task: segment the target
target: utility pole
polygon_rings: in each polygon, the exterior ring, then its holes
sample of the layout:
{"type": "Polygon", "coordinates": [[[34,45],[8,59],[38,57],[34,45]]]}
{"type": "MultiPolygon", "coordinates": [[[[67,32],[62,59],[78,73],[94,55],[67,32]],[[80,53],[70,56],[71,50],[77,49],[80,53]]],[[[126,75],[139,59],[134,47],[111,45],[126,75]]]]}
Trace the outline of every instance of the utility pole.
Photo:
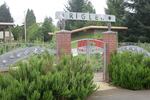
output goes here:
{"type": "Polygon", "coordinates": [[[24,30],[25,34],[24,32],[25,40],[25,44],[27,40],[26,37],[27,32],[26,29],[26,11],[23,13],[25,14],[24,25],[24,30]]]}

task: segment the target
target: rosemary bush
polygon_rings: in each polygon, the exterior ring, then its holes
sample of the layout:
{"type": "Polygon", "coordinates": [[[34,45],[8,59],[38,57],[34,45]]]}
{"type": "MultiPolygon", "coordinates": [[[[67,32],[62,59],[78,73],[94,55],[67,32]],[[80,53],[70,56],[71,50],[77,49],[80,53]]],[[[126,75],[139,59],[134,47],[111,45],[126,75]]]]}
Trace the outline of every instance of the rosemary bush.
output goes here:
{"type": "Polygon", "coordinates": [[[95,86],[93,83],[93,72],[91,67],[85,59],[81,57],[64,57],[59,60],[59,61],[54,57],[48,54],[49,53],[45,53],[41,55],[36,55],[25,61],[20,62],[14,66],[19,68],[15,70],[11,70],[7,75],[1,75],[0,78],[0,99],[3,100],[84,100],[88,96],[95,91],[95,86]]]}
{"type": "Polygon", "coordinates": [[[120,86],[124,88],[135,90],[144,89],[150,89],[150,57],[144,57],[144,55],[142,54],[138,54],[129,52],[126,52],[122,53],[114,54],[112,57],[111,62],[109,66],[109,72],[110,78],[113,84],[119,86],[120,86]]]}

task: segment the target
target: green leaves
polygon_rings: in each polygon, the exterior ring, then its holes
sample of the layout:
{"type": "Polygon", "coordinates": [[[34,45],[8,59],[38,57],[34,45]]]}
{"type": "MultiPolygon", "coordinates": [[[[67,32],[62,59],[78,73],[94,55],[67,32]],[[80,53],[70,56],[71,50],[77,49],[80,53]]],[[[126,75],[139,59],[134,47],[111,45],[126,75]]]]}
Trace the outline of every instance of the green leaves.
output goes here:
{"type": "Polygon", "coordinates": [[[116,85],[121,86],[121,87],[135,90],[144,89],[149,89],[150,87],[149,79],[150,75],[150,58],[148,57],[144,57],[144,55],[142,54],[137,54],[129,52],[123,52],[125,53],[114,54],[111,59],[111,62],[109,66],[109,73],[112,83],[116,85]]]}
{"type": "Polygon", "coordinates": [[[13,22],[13,17],[12,19],[10,11],[6,4],[5,2],[4,4],[0,6],[0,22],[13,22]]]}
{"type": "Polygon", "coordinates": [[[59,100],[83,100],[89,95],[94,92],[95,88],[95,86],[93,83],[93,71],[91,67],[86,60],[86,59],[78,57],[65,57],[61,58],[58,62],[54,57],[47,53],[43,53],[45,54],[32,56],[32,57],[25,61],[19,62],[19,63],[15,65],[13,65],[18,67],[18,69],[10,71],[8,75],[0,76],[0,99],[7,100],[59,100]]]}
{"type": "Polygon", "coordinates": [[[116,23],[113,23],[113,25],[118,26],[123,26],[124,25],[125,11],[124,0],[107,0],[107,4],[108,8],[106,9],[105,10],[106,14],[109,14],[117,16],[116,17],[116,23]]]}
{"type": "Polygon", "coordinates": [[[29,8],[27,11],[26,18],[26,22],[27,28],[31,26],[36,23],[36,18],[32,9],[30,10],[29,8]]]}
{"type": "MultiPolygon", "coordinates": [[[[66,11],[73,12],[80,12],[91,13],[95,13],[95,10],[92,4],[89,0],[68,0],[68,5],[66,7],[66,11]]],[[[70,30],[71,30],[83,27],[84,26],[94,25],[93,24],[93,23],[85,21],[66,21],[66,25],[65,29],[70,30]]],[[[61,21],[60,22],[61,24],[61,21]]],[[[95,25],[95,22],[94,23],[95,25]]]]}
{"type": "Polygon", "coordinates": [[[42,32],[44,39],[44,41],[48,41],[52,39],[52,36],[51,36],[47,33],[52,32],[52,34],[55,30],[55,27],[52,22],[52,18],[50,17],[46,17],[44,20],[43,24],[42,25],[42,32]]]}

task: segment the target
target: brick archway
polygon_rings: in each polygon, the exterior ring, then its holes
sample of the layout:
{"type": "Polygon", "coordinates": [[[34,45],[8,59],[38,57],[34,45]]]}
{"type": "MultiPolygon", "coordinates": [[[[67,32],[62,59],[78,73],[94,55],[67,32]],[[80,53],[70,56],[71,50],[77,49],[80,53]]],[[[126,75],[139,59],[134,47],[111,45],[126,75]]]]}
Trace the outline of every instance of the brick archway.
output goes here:
{"type": "MultiPolygon", "coordinates": [[[[106,45],[106,66],[107,66],[105,70],[106,70],[105,77],[105,81],[108,81],[109,80],[108,69],[108,65],[110,62],[110,57],[112,53],[116,51],[118,46],[118,42],[117,33],[112,31],[107,31],[102,33],[103,37],[102,39],[106,45]]],[[[66,31],[64,30],[56,33],[56,38],[57,52],[57,56],[60,56],[66,54],[64,55],[68,54],[66,55],[71,55],[71,31],[66,31]]]]}

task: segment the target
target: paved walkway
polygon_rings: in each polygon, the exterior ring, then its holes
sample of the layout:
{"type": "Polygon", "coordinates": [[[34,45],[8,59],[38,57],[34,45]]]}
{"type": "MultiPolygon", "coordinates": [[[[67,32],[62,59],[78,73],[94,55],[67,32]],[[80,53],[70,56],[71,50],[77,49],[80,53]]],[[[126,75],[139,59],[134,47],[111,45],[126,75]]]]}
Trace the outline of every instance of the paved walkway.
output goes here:
{"type": "Polygon", "coordinates": [[[87,99],[88,100],[150,100],[150,90],[135,91],[124,89],[119,89],[115,87],[111,86],[108,86],[110,85],[106,83],[96,83],[100,85],[100,89],[87,99]]]}
{"type": "Polygon", "coordinates": [[[103,77],[103,72],[95,72],[94,77],[94,82],[102,82],[104,80],[103,77]]]}

